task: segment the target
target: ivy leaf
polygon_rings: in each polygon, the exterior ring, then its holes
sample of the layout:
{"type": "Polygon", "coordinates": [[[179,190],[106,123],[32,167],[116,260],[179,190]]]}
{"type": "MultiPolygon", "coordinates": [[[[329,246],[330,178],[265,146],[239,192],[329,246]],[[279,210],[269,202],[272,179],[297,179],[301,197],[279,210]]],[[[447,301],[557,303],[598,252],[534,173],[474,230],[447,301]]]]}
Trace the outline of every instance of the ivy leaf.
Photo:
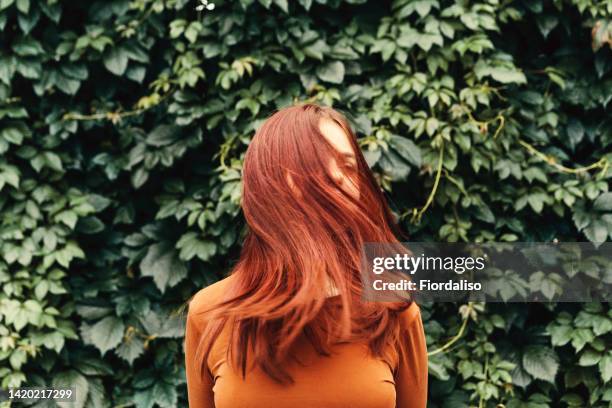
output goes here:
{"type": "Polygon", "coordinates": [[[78,371],[87,376],[93,376],[110,375],[114,372],[111,364],[97,358],[79,358],[79,360],[75,362],[74,366],[78,371]]]}
{"type": "Polygon", "coordinates": [[[108,71],[118,76],[122,76],[125,72],[127,68],[128,62],[128,53],[119,47],[115,47],[107,50],[104,55],[103,62],[108,71]]]}
{"type": "Polygon", "coordinates": [[[178,397],[176,388],[175,384],[172,384],[165,381],[157,381],[153,387],[153,391],[155,396],[155,401],[162,407],[169,407],[167,408],[175,407],[177,402],[178,397]]]}
{"type": "Polygon", "coordinates": [[[428,369],[432,376],[440,380],[444,381],[449,380],[450,376],[447,369],[442,362],[439,361],[439,359],[432,359],[430,358],[428,362],[428,369]]]}
{"type": "Polygon", "coordinates": [[[99,408],[104,408],[108,406],[108,397],[106,391],[100,378],[88,378],[88,397],[86,403],[86,407],[99,408]]]}
{"type": "Polygon", "coordinates": [[[15,53],[20,56],[25,57],[37,56],[46,53],[42,46],[38,41],[31,37],[23,37],[14,41],[12,48],[15,53]]]}
{"type": "Polygon", "coordinates": [[[583,366],[583,367],[597,365],[595,364],[599,363],[602,358],[602,357],[601,353],[591,349],[587,349],[582,352],[582,353],[579,360],[578,365],[583,366]]]}
{"type": "Polygon", "coordinates": [[[173,125],[160,125],[151,131],[147,137],[146,142],[150,145],[157,147],[165,146],[171,144],[177,140],[180,135],[180,127],[173,125]]]}
{"type": "Polygon", "coordinates": [[[69,227],[69,228],[74,229],[77,223],[78,219],[78,217],[76,213],[70,210],[64,210],[56,215],[54,218],[56,222],[61,222],[69,227]]]}
{"type": "Polygon", "coordinates": [[[608,229],[606,225],[599,222],[595,221],[588,225],[583,231],[585,235],[589,240],[589,241],[598,243],[601,242],[605,242],[608,235],[608,229]]]}
{"type": "Polygon", "coordinates": [[[612,192],[607,192],[602,194],[595,200],[594,204],[594,208],[595,210],[607,212],[608,211],[612,211],[612,192]]]}
{"type": "Polygon", "coordinates": [[[382,154],[382,153],[381,149],[378,149],[374,150],[367,150],[363,152],[364,157],[369,167],[372,168],[379,160],[382,154]]]}
{"type": "Polygon", "coordinates": [[[85,234],[95,234],[104,230],[105,226],[103,222],[97,217],[93,216],[82,218],[78,221],[76,228],[79,231],[85,234]]]}
{"type": "Polygon", "coordinates": [[[407,138],[398,136],[392,134],[389,142],[396,152],[409,163],[418,169],[421,165],[421,152],[419,147],[411,140],[407,138]]]}
{"type": "Polygon", "coordinates": [[[134,396],[134,401],[138,408],[152,408],[155,403],[155,394],[152,386],[143,390],[137,391],[134,396]]]}
{"type": "Polygon", "coordinates": [[[548,382],[554,384],[555,379],[559,366],[558,358],[555,352],[551,349],[544,346],[529,346],[524,349],[522,360],[522,364],[525,371],[537,379],[543,380],[548,382]]]}
{"type": "Polygon", "coordinates": [[[547,15],[537,16],[537,24],[540,31],[543,36],[547,38],[550,32],[558,25],[559,21],[557,17],[553,15],[547,15]]]}
{"type": "Polygon", "coordinates": [[[591,329],[585,328],[577,328],[571,333],[571,338],[572,342],[571,343],[577,353],[588,343],[592,341],[595,337],[591,329]]]}
{"type": "Polygon", "coordinates": [[[134,171],[131,175],[131,181],[133,186],[137,189],[141,187],[147,181],[149,176],[149,172],[143,167],[140,167],[134,171]]]}
{"type": "MultiPolygon", "coordinates": [[[[580,395],[571,393],[573,394],[565,394],[561,399],[561,401],[566,403],[568,407],[569,408],[581,408],[585,406],[584,400],[583,399],[580,395]]],[[[549,407],[548,403],[547,405],[546,403],[545,408],[549,407]]]]}
{"type": "Polygon", "coordinates": [[[204,261],[208,261],[217,251],[217,246],[215,242],[199,239],[197,234],[192,231],[181,236],[176,246],[180,251],[180,259],[187,261],[196,256],[204,261]]]}
{"type": "Polygon", "coordinates": [[[76,390],[75,397],[75,401],[70,403],[70,407],[83,408],[85,405],[89,391],[89,385],[87,379],[76,370],[70,370],[55,374],[53,377],[52,384],[54,388],[65,388],[72,387],[76,390]]]}
{"type": "Polygon", "coordinates": [[[298,1],[302,7],[303,7],[308,11],[310,8],[312,4],[312,0],[298,0],[298,1]]]}
{"type": "Polygon", "coordinates": [[[46,163],[48,167],[59,172],[63,172],[63,167],[61,159],[56,153],[49,151],[44,153],[44,158],[46,163]]]}
{"type": "Polygon", "coordinates": [[[608,383],[612,378],[612,351],[608,351],[606,355],[599,361],[599,370],[601,374],[604,383],[608,383]]]}
{"type": "Polygon", "coordinates": [[[405,180],[410,173],[411,169],[409,165],[392,149],[387,149],[389,150],[383,152],[380,159],[379,158],[378,164],[383,171],[390,176],[393,181],[400,181],[405,180]]]}
{"type": "Polygon", "coordinates": [[[584,129],[580,121],[574,120],[570,120],[566,130],[568,137],[569,142],[571,150],[575,150],[576,146],[581,142],[584,136],[584,129]]]}
{"type": "Polygon", "coordinates": [[[339,61],[333,61],[317,67],[316,71],[316,75],[322,80],[328,82],[338,84],[342,83],[344,78],[345,72],[345,68],[343,63],[339,61]]]}
{"type": "Polygon", "coordinates": [[[144,353],[144,343],[142,339],[137,336],[132,336],[123,342],[115,351],[118,356],[126,361],[131,365],[133,365],[134,360],[144,353]]]}
{"type": "Polygon", "coordinates": [[[279,7],[286,13],[288,13],[288,1],[286,0],[274,0],[274,3],[279,7]]]}
{"type": "Polygon", "coordinates": [[[30,0],[17,0],[16,3],[17,8],[21,13],[26,14],[29,12],[30,8],[30,0]]]}
{"type": "Polygon", "coordinates": [[[184,263],[178,257],[176,249],[169,242],[161,242],[150,246],[145,256],[140,263],[140,267],[142,276],[151,276],[159,290],[164,293],[166,288],[174,286],[187,276],[187,269],[184,263]]]}
{"type": "Polygon", "coordinates": [[[6,127],[0,132],[0,136],[10,143],[17,145],[21,145],[23,141],[24,137],[24,133],[20,129],[16,127],[6,127]]]}
{"type": "Polygon", "coordinates": [[[563,325],[559,325],[553,322],[547,329],[551,336],[551,344],[556,347],[566,345],[571,339],[571,334],[573,330],[572,326],[563,325]]]}
{"type": "Polygon", "coordinates": [[[512,83],[523,84],[527,82],[525,75],[521,72],[515,69],[509,69],[501,67],[498,67],[491,69],[490,74],[494,79],[502,83],[512,83]]]}
{"type": "Polygon", "coordinates": [[[123,321],[115,316],[108,316],[98,322],[92,326],[85,326],[85,336],[89,344],[91,344],[98,348],[103,355],[109,350],[114,348],[121,343],[121,342],[125,328],[123,321]]]}
{"type": "Polygon", "coordinates": [[[147,314],[139,318],[140,321],[148,335],[158,338],[180,338],[184,333],[184,327],[183,320],[176,315],[165,313],[167,312],[157,312],[149,311],[147,314]]]}
{"type": "Polygon", "coordinates": [[[108,199],[108,198],[98,194],[90,194],[88,198],[89,203],[94,207],[95,212],[100,212],[107,208],[112,202],[112,200],[108,199]]]}

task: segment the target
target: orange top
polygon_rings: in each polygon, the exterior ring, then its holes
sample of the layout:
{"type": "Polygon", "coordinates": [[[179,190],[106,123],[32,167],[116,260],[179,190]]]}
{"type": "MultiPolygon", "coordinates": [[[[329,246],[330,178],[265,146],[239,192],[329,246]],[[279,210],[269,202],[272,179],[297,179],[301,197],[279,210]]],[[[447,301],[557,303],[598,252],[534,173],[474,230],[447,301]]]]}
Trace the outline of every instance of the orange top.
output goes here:
{"type": "Polygon", "coordinates": [[[320,356],[305,338],[296,343],[296,358],[300,360],[287,362],[287,368],[295,381],[290,385],[282,385],[275,382],[258,368],[248,372],[244,381],[239,373],[233,370],[226,359],[228,344],[228,330],[223,330],[214,344],[207,361],[208,369],[203,378],[199,375],[200,369],[195,363],[196,348],[206,322],[198,312],[208,309],[223,294],[227,278],[199,291],[191,300],[186,324],[185,343],[185,355],[189,408],[417,408],[426,408],[428,361],[423,326],[418,306],[414,303],[402,313],[401,325],[406,338],[402,346],[403,350],[398,350],[398,364],[393,369],[386,363],[371,356],[367,345],[357,343],[334,346],[332,356],[320,356]]]}

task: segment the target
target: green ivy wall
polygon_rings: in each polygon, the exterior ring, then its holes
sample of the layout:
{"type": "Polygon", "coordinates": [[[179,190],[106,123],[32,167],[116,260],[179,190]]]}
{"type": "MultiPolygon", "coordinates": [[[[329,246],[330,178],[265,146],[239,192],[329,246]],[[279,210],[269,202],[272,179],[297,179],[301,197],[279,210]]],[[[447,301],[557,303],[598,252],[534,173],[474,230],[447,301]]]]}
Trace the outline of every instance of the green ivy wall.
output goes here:
{"type": "MultiPolygon", "coordinates": [[[[604,241],[612,239],[611,147],[612,141],[612,2],[592,0],[479,0],[469,1],[425,0],[265,0],[215,1],[214,10],[196,10],[197,2],[181,0],[0,0],[0,386],[71,385],[78,387],[76,407],[170,407],[186,405],[182,347],[181,305],[197,290],[221,278],[238,256],[244,225],[239,209],[241,160],[255,129],[274,109],[308,99],[349,113],[370,164],[412,240],[465,241],[604,241]]],[[[612,407],[612,313],[609,304],[438,304],[422,308],[430,352],[430,406],[435,407],[612,407]]],[[[555,282],[545,278],[531,284],[549,293],[555,282]]],[[[603,272],[595,268],[587,272],[603,279],[603,272]]]]}

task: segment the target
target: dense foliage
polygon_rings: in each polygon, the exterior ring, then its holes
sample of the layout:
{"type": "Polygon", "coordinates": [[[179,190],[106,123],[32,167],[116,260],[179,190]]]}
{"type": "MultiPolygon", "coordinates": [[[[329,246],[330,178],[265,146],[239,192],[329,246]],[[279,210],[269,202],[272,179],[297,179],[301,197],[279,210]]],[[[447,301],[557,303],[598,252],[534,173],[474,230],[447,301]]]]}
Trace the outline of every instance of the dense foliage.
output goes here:
{"type": "MultiPolygon", "coordinates": [[[[71,385],[78,387],[77,407],[135,406],[139,408],[185,406],[181,319],[184,302],[198,289],[222,277],[237,256],[244,225],[239,211],[241,158],[255,129],[274,109],[304,99],[330,105],[349,113],[368,159],[412,240],[469,241],[605,241],[612,238],[611,146],[612,52],[612,3],[605,0],[393,0],[264,0],[216,1],[213,11],[187,0],[0,0],[0,386],[71,385]]],[[[612,314],[609,304],[438,304],[423,308],[430,355],[431,407],[612,407],[612,314]]]]}

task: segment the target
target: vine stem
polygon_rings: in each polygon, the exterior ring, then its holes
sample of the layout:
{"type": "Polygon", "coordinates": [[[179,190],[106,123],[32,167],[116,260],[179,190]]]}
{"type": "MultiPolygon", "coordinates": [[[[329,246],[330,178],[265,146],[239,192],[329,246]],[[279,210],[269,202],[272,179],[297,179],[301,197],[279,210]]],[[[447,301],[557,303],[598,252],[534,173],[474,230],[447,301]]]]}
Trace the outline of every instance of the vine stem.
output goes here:
{"type": "MultiPolygon", "coordinates": [[[[609,166],[607,159],[603,157],[590,165],[576,168],[570,168],[558,163],[554,157],[545,154],[534,147],[534,146],[519,138],[519,144],[548,164],[554,167],[561,172],[569,174],[577,174],[589,171],[598,168],[602,168],[602,172],[605,172],[609,166]]],[[[483,129],[487,129],[488,124],[499,120],[500,123],[493,136],[493,139],[496,139],[505,125],[505,118],[501,113],[493,119],[482,121],[475,119],[470,110],[466,108],[465,111],[470,121],[475,123],[483,129]]]]}
{"type": "Polygon", "coordinates": [[[460,183],[460,182],[450,175],[450,174],[445,168],[444,170],[444,176],[458,188],[465,196],[469,196],[469,195],[465,189],[460,183]]]}
{"type": "Polygon", "coordinates": [[[472,302],[468,302],[468,309],[464,319],[457,334],[446,343],[442,346],[435,350],[428,352],[428,356],[432,356],[444,352],[460,339],[463,335],[466,329],[470,314],[472,310],[473,306],[472,302]]]}
{"type": "Polygon", "coordinates": [[[484,121],[476,120],[470,110],[466,108],[465,111],[467,113],[469,120],[475,123],[482,129],[487,129],[489,123],[496,122],[494,121],[499,121],[499,125],[496,130],[493,136],[493,139],[496,139],[505,125],[505,117],[500,113],[494,118],[484,121]]]}
{"type": "Polygon", "coordinates": [[[440,147],[440,149],[435,179],[434,184],[430,193],[427,200],[424,205],[420,210],[413,209],[413,213],[412,222],[416,222],[420,220],[423,215],[432,203],[438,188],[440,180],[442,173],[442,167],[444,155],[444,147],[443,143],[440,147]]]}
{"type": "Polygon", "coordinates": [[[150,106],[123,112],[118,111],[110,112],[104,112],[86,115],[72,112],[63,115],[62,120],[66,121],[71,120],[81,121],[98,120],[110,120],[114,124],[126,117],[135,116],[158,106],[165,101],[168,97],[174,93],[174,90],[171,90],[162,95],[158,101],[150,106]]]}
{"type": "Polygon", "coordinates": [[[545,154],[535,148],[534,146],[523,140],[519,139],[518,142],[531,153],[555,168],[564,173],[573,174],[577,174],[590,171],[596,168],[602,168],[603,170],[607,170],[609,163],[605,157],[600,158],[597,162],[592,163],[591,165],[580,167],[574,168],[570,168],[558,163],[554,157],[545,154]]]}

